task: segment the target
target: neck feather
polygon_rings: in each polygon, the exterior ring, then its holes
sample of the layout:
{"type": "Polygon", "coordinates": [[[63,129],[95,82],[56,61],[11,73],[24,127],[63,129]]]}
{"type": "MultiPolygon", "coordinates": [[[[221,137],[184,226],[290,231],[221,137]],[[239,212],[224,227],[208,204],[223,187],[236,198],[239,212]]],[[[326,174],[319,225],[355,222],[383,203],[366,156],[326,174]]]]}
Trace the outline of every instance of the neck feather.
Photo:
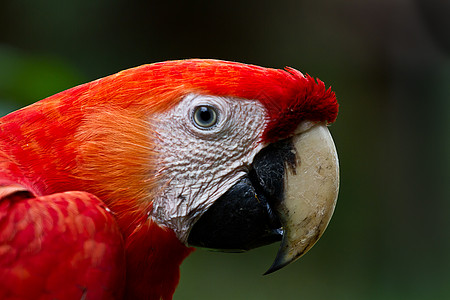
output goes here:
{"type": "Polygon", "coordinates": [[[126,248],[127,274],[126,299],[130,299],[171,300],[179,280],[179,267],[183,260],[195,249],[187,247],[178,240],[173,231],[158,225],[152,219],[148,219],[147,221],[137,226],[129,236],[125,238],[126,248]]]}

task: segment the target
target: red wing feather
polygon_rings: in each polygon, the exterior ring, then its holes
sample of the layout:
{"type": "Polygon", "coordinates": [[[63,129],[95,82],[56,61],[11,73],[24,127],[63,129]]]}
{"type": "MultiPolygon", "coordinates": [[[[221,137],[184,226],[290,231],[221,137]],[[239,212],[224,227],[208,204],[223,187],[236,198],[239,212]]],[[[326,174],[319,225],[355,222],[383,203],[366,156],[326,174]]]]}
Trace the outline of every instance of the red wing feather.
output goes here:
{"type": "Polygon", "coordinates": [[[13,184],[0,186],[0,299],[121,299],[125,280],[125,264],[122,238],[114,218],[106,207],[97,197],[85,192],[66,192],[39,197],[35,197],[19,185],[13,184]]]}

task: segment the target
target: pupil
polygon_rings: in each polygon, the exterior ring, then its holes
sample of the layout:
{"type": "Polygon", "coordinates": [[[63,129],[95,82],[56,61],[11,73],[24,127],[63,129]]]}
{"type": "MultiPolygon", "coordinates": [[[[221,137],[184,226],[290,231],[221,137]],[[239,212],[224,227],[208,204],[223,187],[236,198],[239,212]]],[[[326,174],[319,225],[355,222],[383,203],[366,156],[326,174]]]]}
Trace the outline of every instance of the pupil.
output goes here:
{"type": "Polygon", "coordinates": [[[211,113],[207,107],[201,107],[200,110],[200,118],[203,122],[208,123],[210,121],[211,121],[212,116],[211,113]]]}

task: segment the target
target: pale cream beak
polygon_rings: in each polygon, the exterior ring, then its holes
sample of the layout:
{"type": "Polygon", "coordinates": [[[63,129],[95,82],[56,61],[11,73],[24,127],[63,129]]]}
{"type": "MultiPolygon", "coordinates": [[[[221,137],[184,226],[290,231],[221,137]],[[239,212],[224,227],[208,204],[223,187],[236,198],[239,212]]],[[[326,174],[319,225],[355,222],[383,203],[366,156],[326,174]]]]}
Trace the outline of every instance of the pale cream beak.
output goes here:
{"type": "Polygon", "coordinates": [[[304,254],[314,245],[324,232],[334,212],[339,188],[339,168],[337,152],[332,137],[325,123],[302,122],[298,127],[295,135],[292,139],[297,158],[295,168],[286,167],[284,200],[275,207],[283,228],[283,238],[275,261],[265,274],[271,273],[296,260],[304,254]]]}

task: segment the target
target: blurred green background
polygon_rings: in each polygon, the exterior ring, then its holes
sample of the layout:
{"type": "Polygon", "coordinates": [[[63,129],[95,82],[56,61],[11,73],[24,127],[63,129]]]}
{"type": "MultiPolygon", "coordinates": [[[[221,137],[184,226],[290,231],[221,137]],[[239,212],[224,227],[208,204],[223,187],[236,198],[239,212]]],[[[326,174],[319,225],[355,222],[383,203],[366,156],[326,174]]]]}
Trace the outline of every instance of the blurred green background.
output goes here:
{"type": "Polygon", "coordinates": [[[198,250],[182,264],[180,284],[174,299],[450,299],[450,17],[450,1],[438,0],[297,1],[293,0],[263,1],[110,1],[0,0],[0,115],[70,87],[141,64],[180,58],[217,58],[280,68],[289,65],[322,80],[336,92],[340,105],[340,115],[331,129],[340,156],[341,168],[341,190],[335,214],[325,234],[312,251],[295,263],[271,275],[261,276],[275,257],[278,244],[241,254],[226,254],[198,250]]]}

